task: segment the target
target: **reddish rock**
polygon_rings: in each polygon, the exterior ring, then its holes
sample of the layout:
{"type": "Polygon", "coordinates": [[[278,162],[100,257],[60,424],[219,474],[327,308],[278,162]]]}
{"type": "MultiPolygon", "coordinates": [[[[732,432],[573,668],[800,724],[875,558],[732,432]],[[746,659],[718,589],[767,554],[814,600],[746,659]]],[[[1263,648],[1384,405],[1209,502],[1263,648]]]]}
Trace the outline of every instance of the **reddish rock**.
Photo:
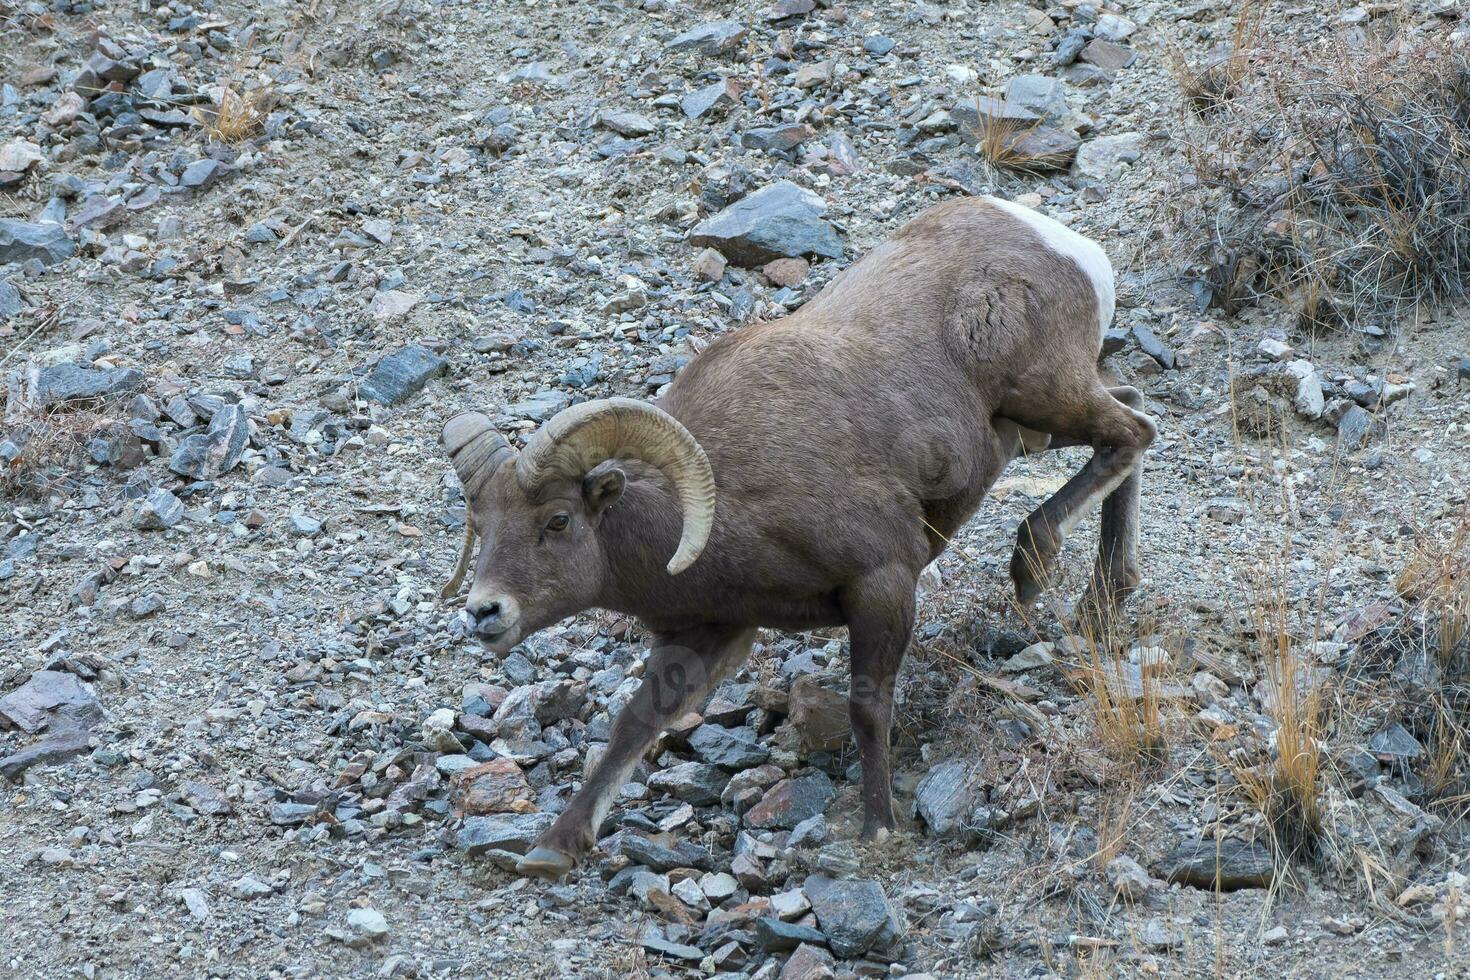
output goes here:
{"type": "Polygon", "coordinates": [[[835,794],[831,781],[823,772],[814,771],[799,777],[783,780],[770,789],[759,802],[744,815],[746,826],[759,829],[791,829],[802,821],[822,813],[835,794]]]}
{"type": "Polygon", "coordinates": [[[809,263],[803,258],[780,258],[767,263],[762,269],[764,276],[774,284],[778,286],[793,287],[799,284],[806,276],[809,270],[809,263]]]}
{"type": "Polygon", "coordinates": [[[520,767],[509,758],[498,758],[458,773],[454,779],[454,789],[458,807],[465,815],[485,815],[499,813],[522,813],[535,811],[534,805],[529,801],[530,787],[520,767]]]}

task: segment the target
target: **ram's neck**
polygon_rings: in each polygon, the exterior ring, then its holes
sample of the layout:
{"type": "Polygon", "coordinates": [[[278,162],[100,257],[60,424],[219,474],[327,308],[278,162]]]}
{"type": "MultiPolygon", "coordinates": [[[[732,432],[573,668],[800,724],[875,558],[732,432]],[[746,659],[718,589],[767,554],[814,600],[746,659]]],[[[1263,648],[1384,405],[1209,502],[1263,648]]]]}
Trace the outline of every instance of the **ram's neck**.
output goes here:
{"type": "Polygon", "coordinates": [[[624,494],[606,513],[597,531],[608,573],[599,603],[602,607],[642,617],[655,617],[667,603],[672,581],[666,571],[666,564],[677,548],[682,528],[682,515],[670,487],[659,473],[639,463],[630,463],[622,467],[628,478],[624,494]]]}

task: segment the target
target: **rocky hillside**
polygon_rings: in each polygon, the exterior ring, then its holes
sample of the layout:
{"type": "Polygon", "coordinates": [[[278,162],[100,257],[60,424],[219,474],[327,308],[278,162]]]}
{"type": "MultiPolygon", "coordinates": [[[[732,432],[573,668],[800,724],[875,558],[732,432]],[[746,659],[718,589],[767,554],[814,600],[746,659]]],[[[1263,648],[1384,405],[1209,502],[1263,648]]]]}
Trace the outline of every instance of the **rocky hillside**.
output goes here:
{"type": "MultiPolygon", "coordinates": [[[[1454,302],[1420,306],[1402,320],[1317,327],[1279,297],[1222,308],[1204,205],[1222,200],[1198,161],[1280,144],[1271,132],[1212,129],[1210,107],[1250,84],[1245,50],[1401,51],[1407,37],[1463,44],[1461,0],[1319,4],[1060,0],[700,0],[309,0],[10,0],[0,6],[0,764],[0,962],[11,976],[939,977],[1018,976],[1468,976],[1464,733],[1470,689],[1470,319],[1454,302]],[[765,634],[748,666],[663,737],[619,796],[590,861],[560,885],[522,879],[510,869],[603,752],[611,718],[636,688],[647,649],[639,625],[605,613],[575,617],[496,659],[468,637],[456,603],[439,600],[464,528],[464,504],[436,437],[456,411],[481,409],[517,441],[565,406],[590,397],[654,397],[713,337],[797,308],[863,252],[933,202],[991,193],[1035,208],[1102,242],[1118,271],[1119,307],[1103,366],[1143,390],[1161,433],[1144,462],[1143,588],[1118,622],[1079,632],[1070,615],[1097,540],[1091,517],[1068,544],[1063,579],[1040,609],[1014,609],[1006,570],[1017,523],[1084,462],[1074,450],[1017,462],[952,548],[927,571],[893,739],[901,832],[878,846],[857,840],[857,762],[847,726],[845,633],[765,634]]],[[[1415,263],[1444,260],[1408,234],[1415,263]]]]}

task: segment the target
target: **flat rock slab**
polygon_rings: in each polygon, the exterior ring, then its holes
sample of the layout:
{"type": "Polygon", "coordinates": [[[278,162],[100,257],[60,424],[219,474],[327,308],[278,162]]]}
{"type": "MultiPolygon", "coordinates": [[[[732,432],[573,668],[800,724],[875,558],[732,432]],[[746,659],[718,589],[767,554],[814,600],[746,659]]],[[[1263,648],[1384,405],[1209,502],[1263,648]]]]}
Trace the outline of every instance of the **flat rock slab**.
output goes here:
{"type": "Polygon", "coordinates": [[[835,880],[822,875],[812,875],[803,883],[803,890],[811,902],[819,925],[834,953],[843,958],[855,958],[873,951],[882,951],[895,945],[903,937],[903,929],[889,904],[884,890],[878,882],[869,880],[835,880]]]}
{"type": "Polygon", "coordinates": [[[0,699],[0,728],[17,728],[27,733],[36,733],[48,727],[55,716],[65,708],[90,708],[97,705],[95,696],[76,675],[61,671],[42,670],[34,672],[25,684],[0,699]]]}
{"type": "Polygon", "coordinates": [[[687,762],[678,764],[652,774],[646,783],[651,789],[665,793],[696,806],[712,805],[720,802],[722,792],[730,779],[730,775],[717,766],[699,762],[687,762]]]}
{"type": "Polygon", "coordinates": [[[820,196],[788,181],[778,181],[742,198],[696,226],[689,232],[688,241],[693,245],[714,247],[729,259],[745,266],[759,266],[778,258],[814,255],[840,259],[844,248],[836,229],[822,218],[827,206],[820,196]]]}
{"type": "Polygon", "coordinates": [[[506,851],[522,855],[531,848],[532,842],[554,822],[555,814],[537,812],[526,814],[501,814],[467,817],[456,835],[456,846],[471,856],[477,856],[491,850],[506,851]]]}
{"type": "Polygon", "coordinates": [[[12,401],[35,408],[45,408],[70,402],[86,401],[125,394],[140,387],[144,379],[140,371],[130,368],[98,369],[81,367],[70,362],[43,367],[29,365],[11,377],[12,401]]]}
{"type": "Polygon", "coordinates": [[[773,917],[763,917],[755,920],[754,926],[757,946],[766,952],[782,952],[794,949],[804,943],[826,946],[828,942],[827,936],[818,930],[808,926],[785,922],[773,917]]]}
{"type": "Polygon", "coordinates": [[[714,858],[706,849],[688,841],[679,841],[671,846],[667,846],[651,838],[635,833],[629,833],[622,837],[619,847],[622,853],[631,860],[658,873],[662,873],[681,867],[711,870],[714,866],[714,858]]]}
{"type": "Polygon", "coordinates": [[[197,480],[214,480],[235,467],[242,456],[249,434],[248,416],[242,405],[226,405],[214,413],[207,431],[188,436],[180,441],[169,461],[169,467],[173,472],[197,480]]]}
{"type": "Polygon", "coordinates": [[[418,392],[433,378],[444,372],[448,365],[446,361],[420,345],[409,345],[383,358],[359,388],[362,396],[385,405],[397,405],[418,392]]]}
{"type": "Polygon", "coordinates": [[[717,55],[733,50],[739,46],[747,34],[747,29],[738,22],[730,20],[721,20],[699,25],[674,37],[666,46],[669,51],[696,51],[709,55],[717,55]]]}
{"type": "Polygon", "coordinates": [[[18,782],[25,771],[35,765],[49,765],[62,762],[88,751],[90,745],[88,732],[80,730],[68,730],[41,739],[31,745],[0,759],[0,777],[18,782]]]}
{"type": "Polygon", "coordinates": [[[1155,866],[1154,873],[1170,882],[1211,890],[1231,891],[1249,888],[1267,888],[1275,875],[1275,861],[1271,851],[1264,845],[1228,839],[1217,842],[1212,840],[1193,840],[1184,842],[1155,866]]]}
{"type": "Polygon", "coordinates": [[[48,266],[70,257],[75,253],[76,244],[61,225],[53,222],[28,222],[11,219],[0,219],[0,264],[24,262],[33,258],[48,266]]]}
{"type": "Polygon", "coordinates": [[[769,758],[769,750],[761,744],[754,730],[747,727],[728,728],[716,725],[704,724],[694,730],[689,737],[690,746],[704,762],[735,770],[745,769],[762,764],[769,758]]]}

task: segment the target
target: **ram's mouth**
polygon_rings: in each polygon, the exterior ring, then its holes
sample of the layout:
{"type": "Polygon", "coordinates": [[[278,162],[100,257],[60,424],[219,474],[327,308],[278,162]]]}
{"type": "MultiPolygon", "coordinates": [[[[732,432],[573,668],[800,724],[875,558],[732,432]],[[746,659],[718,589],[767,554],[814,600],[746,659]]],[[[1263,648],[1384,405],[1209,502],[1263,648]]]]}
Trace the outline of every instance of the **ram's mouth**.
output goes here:
{"type": "Polygon", "coordinates": [[[503,656],[518,643],[521,637],[521,630],[517,624],[497,633],[489,634],[481,632],[478,637],[485,648],[496,655],[503,656]]]}

